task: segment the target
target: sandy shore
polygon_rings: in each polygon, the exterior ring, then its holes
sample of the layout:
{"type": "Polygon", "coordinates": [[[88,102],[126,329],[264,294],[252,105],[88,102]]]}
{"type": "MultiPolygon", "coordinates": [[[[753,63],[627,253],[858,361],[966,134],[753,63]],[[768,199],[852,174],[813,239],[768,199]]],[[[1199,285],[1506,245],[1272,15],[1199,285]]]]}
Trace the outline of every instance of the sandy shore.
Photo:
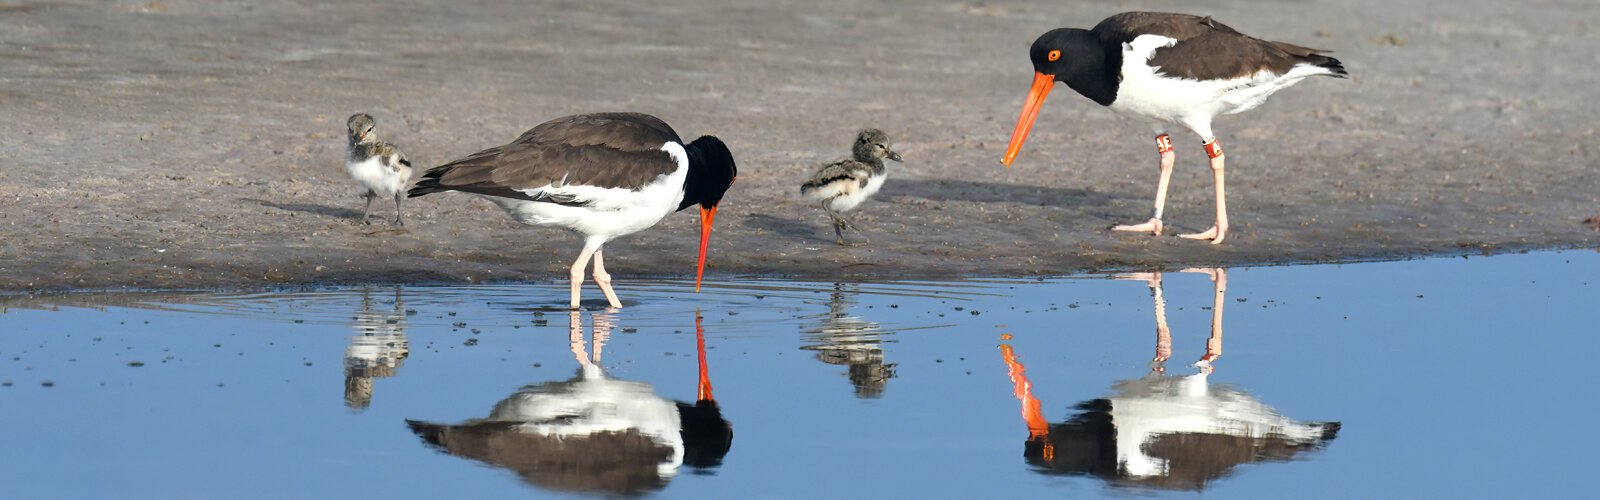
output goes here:
{"type": "MultiPolygon", "coordinates": [[[[344,117],[361,110],[377,116],[380,131],[423,168],[502,143],[546,119],[579,111],[632,110],[660,115],[686,136],[718,134],[735,152],[741,174],[717,221],[710,273],[813,278],[1056,274],[1096,269],[1394,258],[1433,254],[1597,245],[1600,233],[1580,221],[1600,213],[1600,177],[1595,176],[1600,3],[1573,0],[1523,3],[1468,0],[1443,11],[1419,1],[1278,2],[964,3],[848,1],[743,2],[681,1],[669,6],[620,1],[452,3],[396,2],[6,2],[0,5],[0,199],[0,289],[248,287],[316,283],[536,280],[562,277],[580,242],[562,230],[519,227],[481,199],[451,194],[410,200],[405,229],[357,225],[362,200],[342,169],[344,117]],[[1015,168],[997,164],[1031,77],[1024,50],[1037,34],[1058,26],[1090,26],[1108,14],[1137,9],[1207,13],[1250,34],[1336,50],[1353,78],[1307,80],[1251,113],[1220,119],[1216,128],[1229,153],[1231,237],[1219,247],[1166,236],[1112,234],[1107,227],[1148,217],[1157,159],[1146,126],[1122,119],[1063,88],[1052,96],[1015,168]],[[843,155],[856,130],[870,126],[888,130],[907,159],[861,215],[872,245],[837,248],[821,211],[798,198],[797,185],[817,164],[843,155]]],[[[697,225],[687,211],[651,230],[608,245],[607,265],[618,278],[692,274],[697,225]]],[[[1197,138],[1174,133],[1180,159],[1167,209],[1169,232],[1200,230],[1212,223],[1211,184],[1197,138]]]]}

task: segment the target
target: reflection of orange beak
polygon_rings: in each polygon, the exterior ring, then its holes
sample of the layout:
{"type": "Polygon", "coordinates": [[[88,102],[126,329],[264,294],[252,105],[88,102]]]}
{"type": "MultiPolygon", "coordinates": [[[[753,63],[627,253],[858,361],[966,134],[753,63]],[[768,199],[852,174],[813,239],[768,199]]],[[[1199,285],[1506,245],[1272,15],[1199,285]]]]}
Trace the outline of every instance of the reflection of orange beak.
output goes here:
{"type": "Polygon", "coordinates": [[[1008,167],[1011,165],[1032,128],[1038,112],[1054,83],[1054,75],[1036,72],[1036,75],[1005,154],[1002,160],[1002,164],[1008,167]]]}
{"type": "Polygon", "coordinates": [[[696,291],[698,292],[701,286],[710,236],[712,229],[712,224],[718,207],[714,205],[709,208],[701,207],[701,219],[702,233],[699,251],[698,265],[696,283],[696,291]]]}

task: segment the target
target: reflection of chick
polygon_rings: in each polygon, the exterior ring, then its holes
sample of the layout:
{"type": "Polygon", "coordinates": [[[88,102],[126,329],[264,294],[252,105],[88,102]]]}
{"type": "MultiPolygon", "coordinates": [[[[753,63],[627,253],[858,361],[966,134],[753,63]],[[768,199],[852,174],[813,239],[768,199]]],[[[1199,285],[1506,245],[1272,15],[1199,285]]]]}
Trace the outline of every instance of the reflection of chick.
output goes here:
{"type": "Polygon", "coordinates": [[[360,412],[371,405],[374,379],[390,377],[396,374],[409,353],[409,346],[405,334],[406,317],[401,299],[401,289],[396,287],[393,311],[377,311],[367,291],[363,292],[362,309],[358,311],[352,326],[357,335],[350,337],[344,359],[345,373],[345,405],[360,412]]]}
{"type": "Polygon", "coordinates": [[[697,403],[674,402],[657,396],[650,384],[608,378],[598,363],[611,322],[608,316],[596,315],[593,360],[584,352],[583,334],[578,311],[571,312],[571,344],[580,367],[573,379],[526,386],[497,404],[487,417],[449,426],[408,420],[413,431],[427,443],[451,454],[509,469],[530,484],[559,491],[635,495],[662,489],[683,464],[702,469],[717,468],[731,447],[732,431],[713,398],[705,369],[704,334],[697,316],[697,340],[701,362],[700,390],[697,403]]]}
{"type": "Polygon", "coordinates": [[[846,290],[844,284],[836,284],[830,298],[828,314],[821,317],[817,326],[804,332],[802,349],[817,351],[816,358],[828,364],[848,366],[848,376],[855,389],[857,398],[877,398],[881,396],[889,379],[895,377],[894,364],[885,362],[883,350],[880,346],[880,338],[883,334],[877,323],[868,322],[849,314],[849,310],[855,305],[855,289],[846,290]]]}
{"type": "Polygon", "coordinates": [[[1061,424],[1048,424],[1023,369],[1010,345],[1001,345],[1002,356],[1007,365],[1030,433],[1024,452],[1028,462],[1047,474],[1093,475],[1116,485],[1182,490],[1202,490],[1208,482],[1229,475],[1237,465],[1265,461],[1290,461],[1303,452],[1318,449],[1338,435],[1339,422],[1309,423],[1289,419],[1247,393],[1224,386],[1209,385],[1207,379],[1221,348],[1221,307],[1226,285],[1225,271],[1209,271],[1216,284],[1212,335],[1205,355],[1195,366],[1200,372],[1186,376],[1165,376],[1163,363],[1171,352],[1171,339],[1167,329],[1159,274],[1147,277],[1157,302],[1157,358],[1146,377],[1114,383],[1114,395],[1077,404],[1078,414],[1061,424]]]}

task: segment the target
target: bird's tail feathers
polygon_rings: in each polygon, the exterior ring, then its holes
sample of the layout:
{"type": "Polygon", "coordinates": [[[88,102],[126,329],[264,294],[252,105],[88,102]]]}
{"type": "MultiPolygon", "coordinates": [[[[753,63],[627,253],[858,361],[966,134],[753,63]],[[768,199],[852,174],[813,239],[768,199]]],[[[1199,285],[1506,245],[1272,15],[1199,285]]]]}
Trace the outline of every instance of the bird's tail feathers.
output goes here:
{"type": "Polygon", "coordinates": [[[421,196],[432,193],[452,190],[441,184],[440,180],[444,173],[448,171],[448,168],[435,168],[425,173],[421,179],[407,192],[407,197],[412,198],[421,196]]]}
{"type": "Polygon", "coordinates": [[[1323,60],[1314,64],[1330,71],[1329,75],[1338,78],[1348,78],[1348,72],[1339,59],[1327,56],[1317,55],[1323,60]]]}

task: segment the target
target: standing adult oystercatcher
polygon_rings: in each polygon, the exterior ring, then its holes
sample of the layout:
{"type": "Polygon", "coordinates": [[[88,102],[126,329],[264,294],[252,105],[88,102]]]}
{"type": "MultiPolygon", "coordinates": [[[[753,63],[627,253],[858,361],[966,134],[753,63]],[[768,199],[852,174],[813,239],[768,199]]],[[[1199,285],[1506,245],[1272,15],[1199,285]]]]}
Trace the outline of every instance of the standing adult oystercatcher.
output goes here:
{"type": "Polygon", "coordinates": [[[800,188],[803,195],[819,201],[832,222],[836,233],[836,244],[847,245],[843,232],[846,228],[860,232],[859,228],[842,213],[852,210],[880,189],[887,177],[884,159],[900,162],[902,157],[890,148],[888,135],[877,129],[868,129],[860,132],[852,147],[852,158],[838,161],[824,165],[800,188]]]}
{"type": "Polygon", "coordinates": [[[566,227],[585,236],[585,245],[571,268],[571,308],[578,308],[584,270],[592,255],[594,263],[593,276],[613,309],[621,307],[603,265],[602,245],[609,241],[653,226],[670,213],[700,204],[701,230],[696,286],[699,290],[713,220],[719,203],[737,175],[734,159],[724,143],[714,136],[703,136],[685,145],[673,129],[656,117],[638,113],[598,113],[561,117],[534,127],[509,144],[485,150],[429,170],[408,195],[412,197],[452,190],[480,195],[500,206],[515,220],[526,225],[566,227]]]}
{"type": "Polygon", "coordinates": [[[366,200],[361,224],[369,224],[370,206],[377,197],[393,197],[397,209],[393,223],[398,226],[403,226],[401,214],[401,195],[412,173],[411,163],[395,145],[378,139],[374,131],[375,119],[366,113],[357,113],[347,119],[348,141],[347,171],[358,184],[367,190],[363,196],[366,200]]]}
{"type": "Polygon", "coordinates": [[[1167,13],[1131,12],[1110,16],[1090,30],[1063,28],[1047,32],[1033,43],[1029,55],[1037,73],[1002,162],[1011,165],[1032,127],[1040,106],[1056,81],[1063,82],[1082,95],[1122,115],[1151,122],[1161,158],[1160,173],[1153,215],[1146,223],[1115,226],[1114,230],[1161,232],[1164,201],[1175,156],[1164,126],[1174,124],[1187,128],[1201,137],[1213,171],[1217,201],[1215,225],[1211,229],[1182,237],[1222,243],[1228,227],[1225,204],[1223,150],[1210,129],[1214,116],[1243,112],[1259,106],[1268,96],[1309,76],[1322,75],[1344,78],[1348,74],[1339,60],[1321,54],[1326,51],[1249,37],[1209,17],[1167,13]]]}

